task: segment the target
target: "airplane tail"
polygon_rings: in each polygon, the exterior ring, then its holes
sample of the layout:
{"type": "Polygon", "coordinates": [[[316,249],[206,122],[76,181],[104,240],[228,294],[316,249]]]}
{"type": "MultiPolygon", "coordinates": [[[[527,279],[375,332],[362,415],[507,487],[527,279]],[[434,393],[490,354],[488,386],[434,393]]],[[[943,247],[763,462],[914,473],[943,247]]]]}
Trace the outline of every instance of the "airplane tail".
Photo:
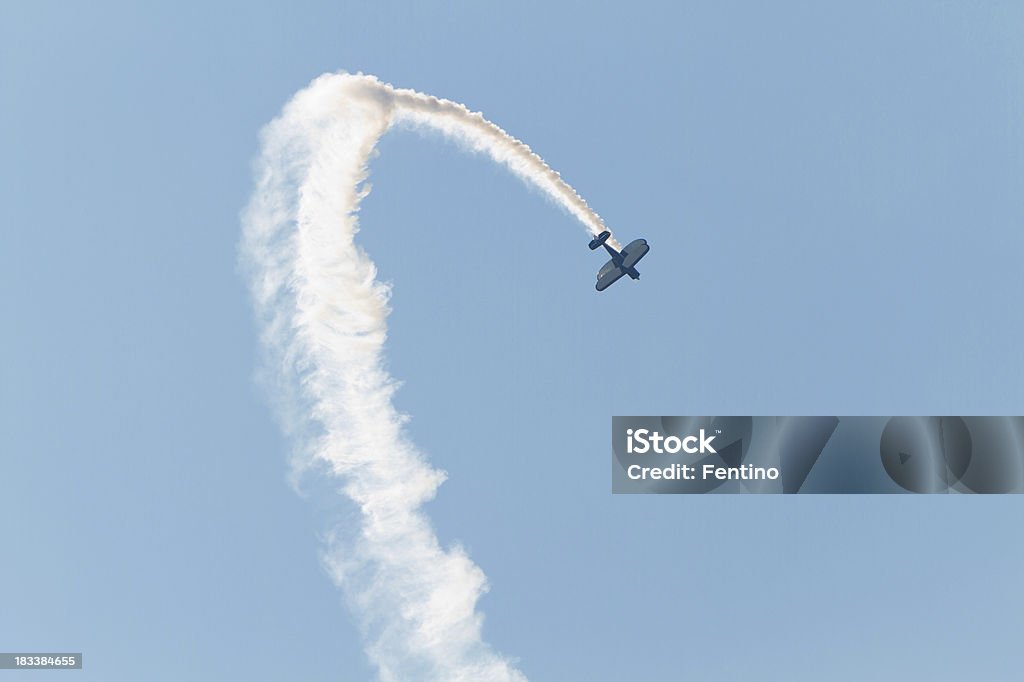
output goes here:
{"type": "Polygon", "coordinates": [[[597,237],[590,241],[589,246],[590,250],[595,250],[604,245],[607,240],[611,235],[610,231],[605,231],[601,232],[597,237]]]}

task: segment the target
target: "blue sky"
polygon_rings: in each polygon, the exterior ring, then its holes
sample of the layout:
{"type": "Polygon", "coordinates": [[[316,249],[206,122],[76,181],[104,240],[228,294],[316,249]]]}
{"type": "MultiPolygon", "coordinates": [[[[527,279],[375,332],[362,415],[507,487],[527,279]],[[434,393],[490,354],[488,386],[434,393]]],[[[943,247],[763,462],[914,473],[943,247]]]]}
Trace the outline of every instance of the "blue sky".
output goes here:
{"type": "Polygon", "coordinates": [[[304,499],[287,486],[287,444],[253,378],[259,347],[245,288],[236,266],[240,211],[248,199],[258,131],[295,91],[326,70],[366,71],[394,84],[465,102],[532,146],[588,200],[623,240],[642,235],[653,244],[639,283],[622,282],[600,296],[591,288],[599,260],[572,219],[501,170],[436,138],[399,130],[383,139],[361,215],[361,241],[395,288],[388,357],[413,439],[450,477],[428,509],[444,542],[462,542],[492,582],[483,602],[486,638],[534,680],[1010,679],[1019,677],[1016,634],[1024,628],[1019,498],[816,497],[790,498],[610,496],[608,435],[612,414],[1022,414],[1024,405],[1021,355],[1024,225],[1024,10],[1016,3],[785,3],[753,10],[744,3],[474,3],[299,3],[270,5],[6,3],[0,11],[0,297],[6,333],[0,335],[0,649],[84,651],[83,679],[372,680],[356,630],[318,560],[319,538],[337,512],[327,491],[310,486],[304,499]]]}

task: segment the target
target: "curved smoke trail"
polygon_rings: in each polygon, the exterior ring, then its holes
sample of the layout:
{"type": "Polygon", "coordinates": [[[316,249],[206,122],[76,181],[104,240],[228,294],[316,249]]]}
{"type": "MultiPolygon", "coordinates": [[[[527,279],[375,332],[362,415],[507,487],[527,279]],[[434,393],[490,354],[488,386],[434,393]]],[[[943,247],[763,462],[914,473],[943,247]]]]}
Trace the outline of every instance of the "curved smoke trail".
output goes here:
{"type": "Polygon", "coordinates": [[[293,98],[263,132],[256,187],[244,217],[242,256],[259,316],[285,429],[301,440],[297,466],[325,463],[342,483],[342,492],[359,507],[359,527],[338,529],[325,554],[329,571],[345,592],[368,641],[368,653],[383,680],[526,680],[512,664],[482,641],[477,599],[487,589],[484,575],[460,547],[442,548],[420,506],[433,497],[445,474],[429,465],[403,432],[404,417],[391,404],[396,384],[383,368],[389,288],[377,280],[375,264],[355,242],[359,203],[366,194],[367,163],[377,142],[390,126],[401,121],[436,129],[503,164],[565,208],[595,235],[605,227],[586,202],[529,148],[465,106],[408,90],[395,89],[367,75],[323,75],[293,98]]]}

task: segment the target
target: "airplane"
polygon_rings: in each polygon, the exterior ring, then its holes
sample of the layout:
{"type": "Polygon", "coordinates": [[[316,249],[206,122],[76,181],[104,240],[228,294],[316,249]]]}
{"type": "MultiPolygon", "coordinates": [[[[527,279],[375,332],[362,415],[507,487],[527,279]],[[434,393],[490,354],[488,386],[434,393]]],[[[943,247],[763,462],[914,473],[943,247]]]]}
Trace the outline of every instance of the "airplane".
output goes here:
{"type": "Polygon", "coordinates": [[[645,239],[637,239],[629,243],[620,253],[606,243],[611,234],[610,231],[604,231],[589,242],[589,248],[594,251],[602,245],[612,258],[598,271],[597,276],[596,290],[601,292],[623,276],[628,274],[635,281],[641,276],[634,266],[649,252],[650,248],[645,239]]]}

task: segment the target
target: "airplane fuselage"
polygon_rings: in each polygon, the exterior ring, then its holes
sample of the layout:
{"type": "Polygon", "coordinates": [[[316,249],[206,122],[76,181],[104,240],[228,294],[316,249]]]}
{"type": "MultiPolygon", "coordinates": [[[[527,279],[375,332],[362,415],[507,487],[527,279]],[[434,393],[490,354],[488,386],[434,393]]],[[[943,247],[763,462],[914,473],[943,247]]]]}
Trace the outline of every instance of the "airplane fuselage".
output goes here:
{"type": "MultiPolygon", "coordinates": [[[[621,266],[624,260],[622,254],[606,243],[602,244],[617,266],[621,266]]],[[[637,280],[640,278],[640,274],[635,267],[631,267],[624,270],[632,279],[637,280]]]]}

